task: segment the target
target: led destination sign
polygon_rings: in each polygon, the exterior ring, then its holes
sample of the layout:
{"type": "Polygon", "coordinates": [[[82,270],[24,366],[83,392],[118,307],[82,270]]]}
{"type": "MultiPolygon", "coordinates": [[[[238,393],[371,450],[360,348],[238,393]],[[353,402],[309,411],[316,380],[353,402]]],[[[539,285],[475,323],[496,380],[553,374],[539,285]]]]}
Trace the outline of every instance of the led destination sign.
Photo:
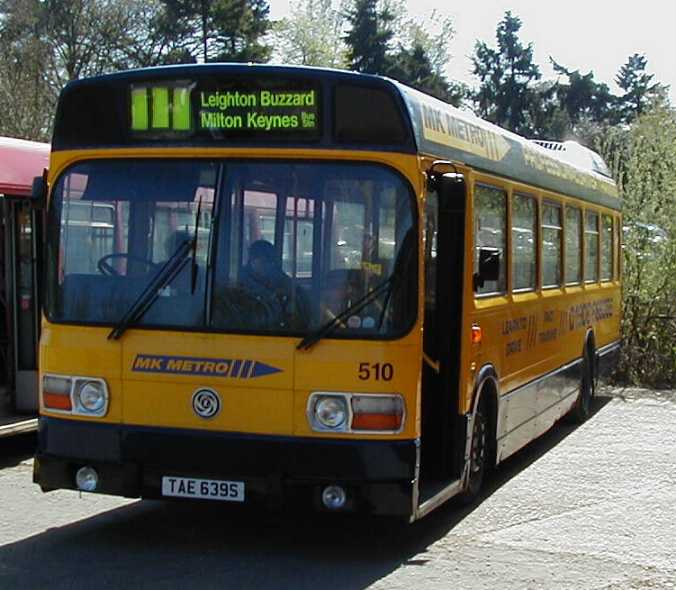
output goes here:
{"type": "Polygon", "coordinates": [[[200,92],[199,126],[203,129],[249,129],[258,131],[312,129],[317,128],[317,97],[314,89],[307,92],[278,92],[267,90],[255,92],[226,91],[200,92]]]}
{"type": "Polygon", "coordinates": [[[220,88],[212,86],[208,88],[193,83],[183,85],[134,85],[131,89],[131,133],[147,136],[154,135],[165,137],[170,136],[247,137],[269,137],[276,138],[317,136],[320,130],[319,89],[295,84],[290,87],[260,88],[247,85],[223,84],[220,88]]]}

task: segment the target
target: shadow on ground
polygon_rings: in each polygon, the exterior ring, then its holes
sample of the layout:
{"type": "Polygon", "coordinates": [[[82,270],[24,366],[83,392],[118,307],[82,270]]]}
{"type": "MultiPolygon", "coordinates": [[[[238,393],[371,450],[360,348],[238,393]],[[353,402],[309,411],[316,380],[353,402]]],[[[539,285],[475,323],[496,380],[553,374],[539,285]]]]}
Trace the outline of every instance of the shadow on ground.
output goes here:
{"type": "MultiPolygon", "coordinates": [[[[381,520],[310,515],[254,513],[230,510],[230,506],[143,501],[116,509],[0,547],[0,588],[182,588],[253,588],[257,590],[319,588],[323,590],[366,587],[400,567],[425,565],[425,548],[447,534],[477,506],[447,505],[420,522],[410,526],[381,520]]],[[[485,499],[568,436],[575,427],[561,424],[505,463],[493,476],[479,502],[485,499]]],[[[599,412],[611,398],[599,398],[594,411],[599,412]]]]}
{"type": "Polygon", "coordinates": [[[7,437],[0,438],[0,469],[17,465],[23,461],[29,459],[34,455],[36,442],[36,433],[30,433],[7,437]]]}

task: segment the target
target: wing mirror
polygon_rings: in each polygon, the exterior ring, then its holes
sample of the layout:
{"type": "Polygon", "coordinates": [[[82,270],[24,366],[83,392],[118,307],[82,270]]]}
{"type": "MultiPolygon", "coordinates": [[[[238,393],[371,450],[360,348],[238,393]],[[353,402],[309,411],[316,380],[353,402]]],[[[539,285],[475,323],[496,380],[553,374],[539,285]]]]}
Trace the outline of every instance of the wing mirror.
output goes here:
{"type": "Polygon", "coordinates": [[[486,282],[498,281],[500,276],[500,266],[501,250],[496,248],[481,248],[479,251],[479,265],[478,272],[474,274],[474,287],[475,291],[479,288],[483,288],[486,282]]]}

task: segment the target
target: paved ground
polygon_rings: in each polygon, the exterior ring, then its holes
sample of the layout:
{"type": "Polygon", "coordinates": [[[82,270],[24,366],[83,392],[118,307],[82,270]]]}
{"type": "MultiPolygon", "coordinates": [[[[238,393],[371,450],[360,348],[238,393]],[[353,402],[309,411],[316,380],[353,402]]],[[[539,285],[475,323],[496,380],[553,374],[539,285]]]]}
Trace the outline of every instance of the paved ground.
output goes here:
{"type": "Polygon", "coordinates": [[[651,394],[632,389],[601,399],[595,417],[578,429],[560,426],[507,463],[498,473],[482,501],[471,509],[448,506],[412,527],[401,527],[385,522],[274,515],[240,515],[219,507],[155,502],[138,502],[67,492],[42,493],[30,482],[32,438],[0,442],[0,588],[184,588],[329,589],[350,588],[415,589],[458,588],[499,590],[532,588],[597,589],[676,589],[676,397],[673,393],[651,394]]]}

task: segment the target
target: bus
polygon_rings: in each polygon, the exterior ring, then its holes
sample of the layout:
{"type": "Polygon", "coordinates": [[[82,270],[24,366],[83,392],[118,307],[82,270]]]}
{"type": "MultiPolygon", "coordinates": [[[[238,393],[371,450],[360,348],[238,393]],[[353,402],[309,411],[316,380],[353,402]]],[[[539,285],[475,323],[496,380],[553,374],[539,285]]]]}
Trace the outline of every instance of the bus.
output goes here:
{"type": "Polygon", "coordinates": [[[37,367],[40,320],[40,292],[38,286],[43,239],[42,213],[34,207],[31,200],[33,179],[48,166],[50,145],[0,136],[0,432],[1,437],[37,430],[38,394],[38,374],[37,367]]]}
{"type": "Polygon", "coordinates": [[[231,502],[235,505],[386,515],[414,522],[453,497],[468,502],[478,495],[488,471],[567,416],[581,422],[590,415],[598,375],[611,361],[620,343],[620,200],[607,168],[600,156],[576,144],[536,144],[387,78],[340,71],[286,66],[204,64],[135,70],[72,82],[62,91],[56,115],[46,194],[48,199],[44,318],[40,354],[40,427],[33,479],[43,490],[68,489],[132,497],[231,502]]]}

